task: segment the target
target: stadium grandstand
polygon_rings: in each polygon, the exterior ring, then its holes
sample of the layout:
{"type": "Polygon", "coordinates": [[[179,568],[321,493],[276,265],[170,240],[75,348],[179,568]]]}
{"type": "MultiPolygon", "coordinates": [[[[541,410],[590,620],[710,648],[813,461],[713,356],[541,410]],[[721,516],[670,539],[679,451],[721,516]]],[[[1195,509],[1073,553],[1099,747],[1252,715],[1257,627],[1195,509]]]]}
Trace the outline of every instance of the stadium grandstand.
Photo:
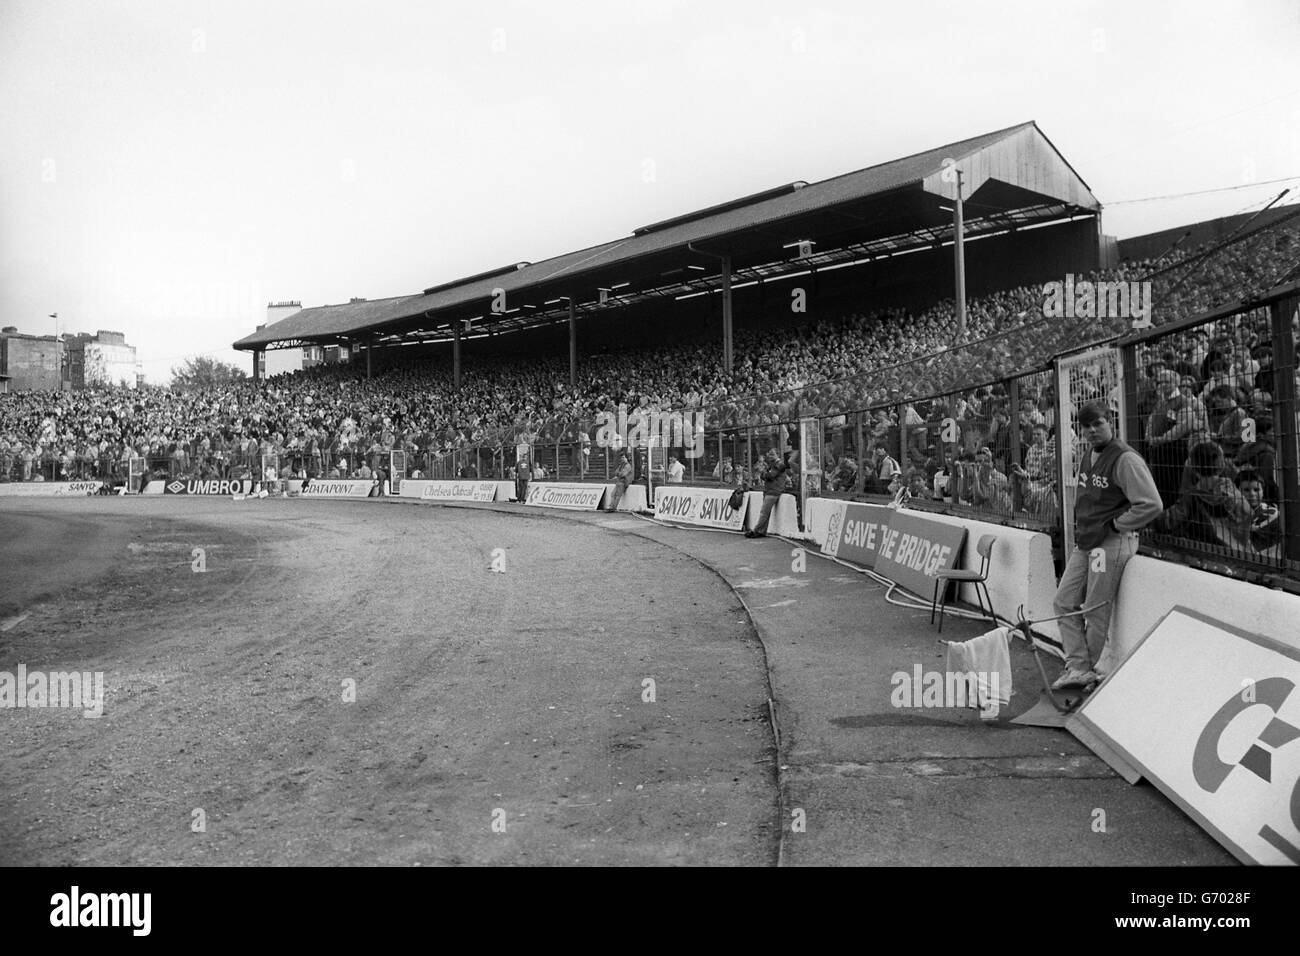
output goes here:
{"type": "Polygon", "coordinates": [[[630,450],[635,482],[750,486],[770,449],[792,462],[791,490],[803,513],[813,498],[908,501],[909,506],[1048,534],[1059,562],[1071,546],[1072,489],[1083,451],[1076,415],[1086,401],[1105,401],[1117,414],[1122,437],[1147,458],[1166,514],[1142,535],[1148,554],[1300,592],[1296,337],[1300,327],[1300,208],[1274,204],[1260,212],[1118,242],[1102,232],[1102,204],[1035,123],[1026,123],[819,182],[797,182],[631,230],[628,236],[542,261],[518,262],[404,295],[303,308],[234,343],[253,355],[253,380],[189,392],[101,387],[78,392],[25,392],[0,396],[0,481],[13,482],[95,480],[137,491],[157,477],[267,482],[360,477],[393,488],[412,478],[613,480],[623,446],[600,440],[599,423],[622,410],[632,423],[673,412],[701,423],[698,437],[630,450]],[[311,349],[328,360],[293,374],[262,377],[262,354],[276,349],[311,349]],[[1071,296],[1067,311],[1051,311],[1049,284],[1125,293],[1125,300],[1071,296]],[[685,475],[669,472],[669,457],[681,459],[685,475]]]}

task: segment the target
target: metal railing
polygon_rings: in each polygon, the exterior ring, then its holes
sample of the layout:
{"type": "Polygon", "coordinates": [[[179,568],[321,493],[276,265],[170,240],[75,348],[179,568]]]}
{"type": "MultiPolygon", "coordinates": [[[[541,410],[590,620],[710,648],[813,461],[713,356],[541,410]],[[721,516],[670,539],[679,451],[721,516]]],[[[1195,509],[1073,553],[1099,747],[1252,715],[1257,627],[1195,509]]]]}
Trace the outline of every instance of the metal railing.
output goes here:
{"type": "Polygon", "coordinates": [[[1297,336],[1300,332],[1300,291],[1293,287],[1246,305],[1219,310],[1170,327],[1153,330],[1121,342],[1128,386],[1126,398],[1130,443],[1148,462],[1165,510],[1158,521],[1142,533],[1143,544],[1157,553],[1198,558],[1207,565],[1267,572],[1300,581],[1300,430],[1297,426],[1297,336]]]}
{"type": "MultiPolygon", "coordinates": [[[[914,504],[1047,531],[1061,541],[1072,504],[1072,477],[1086,449],[1073,426],[1082,401],[1099,397],[1121,412],[1128,442],[1148,463],[1162,499],[1163,515],[1142,537],[1149,553],[1200,560],[1216,570],[1272,575],[1271,583],[1300,583],[1300,429],[1297,414],[1300,285],[1292,285],[1248,302],[1154,329],[1126,333],[1122,320],[1097,321],[1090,334],[1121,372],[1122,389],[1097,376],[1087,362],[1073,364],[1066,376],[1062,348],[1078,344],[1079,332],[1056,321],[1032,321],[962,347],[775,394],[741,396],[699,408],[676,409],[679,428],[648,449],[620,432],[611,440],[596,421],[558,417],[483,433],[480,441],[420,450],[407,445],[407,477],[509,479],[521,472],[565,481],[612,480],[622,452],[630,452],[636,481],[665,482],[674,456],[687,483],[731,485],[756,482],[766,450],[799,455],[799,428],[820,430],[822,461],[808,464],[825,496],[869,496],[909,489],[914,504]]],[[[388,467],[388,448],[336,441],[267,455],[215,452],[196,444],[145,461],[144,477],[263,478],[272,467],[277,476],[350,477],[363,467],[381,476],[388,467]]],[[[104,480],[123,484],[132,471],[127,460],[0,453],[0,481],[104,480]]]]}

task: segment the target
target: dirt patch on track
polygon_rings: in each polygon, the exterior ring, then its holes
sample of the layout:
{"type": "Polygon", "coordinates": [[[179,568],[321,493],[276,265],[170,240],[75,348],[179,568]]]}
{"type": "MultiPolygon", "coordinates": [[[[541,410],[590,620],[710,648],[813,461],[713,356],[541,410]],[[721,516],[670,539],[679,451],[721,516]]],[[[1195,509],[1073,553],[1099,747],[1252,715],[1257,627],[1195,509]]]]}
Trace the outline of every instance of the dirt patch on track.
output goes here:
{"type": "Polygon", "coordinates": [[[90,720],[69,709],[0,710],[0,864],[146,864],[771,863],[779,827],[762,658],[745,615],[725,585],[673,550],[595,527],[491,513],[368,502],[90,500],[25,504],[4,514],[68,546],[82,526],[85,556],[61,564],[30,548],[0,559],[7,577],[19,560],[58,586],[26,586],[9,602],[29,616],[0,636],[0,669],[103,671],[104,717],[90,720]],[[489,571],[493,548],[505,549],[506,573],[489,571]],[[194,547],[205,548],[206,573],[190,570],[194,547]]]}

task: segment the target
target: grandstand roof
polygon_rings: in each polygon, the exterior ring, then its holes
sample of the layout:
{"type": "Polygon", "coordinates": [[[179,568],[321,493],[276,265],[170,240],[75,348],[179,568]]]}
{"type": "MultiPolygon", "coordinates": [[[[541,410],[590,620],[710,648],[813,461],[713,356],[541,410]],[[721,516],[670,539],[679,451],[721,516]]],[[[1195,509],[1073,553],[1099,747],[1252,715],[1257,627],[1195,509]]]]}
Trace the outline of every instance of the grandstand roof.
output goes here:
{"type": "Polygon", "coordinates": [[[630,236],[535,263],[519,263],[426,289],[423,293],[301,310],[234,343],[237,350],[373,337],[431,342],[451,337],[454,324],[466,319],[481,320],[480,330],[507,331],[550,323],[567,314],[569,297],[585,312],[655,296],[678,295],[716,285],[721,254],[732,257],[734,279],[769,278],[788,272],[922,248],[950,239],[956,178],[947,171],[950,165],[962,172],[968,237],[1099,212],[1100,206],[1088,187],[1032,121],[811,184],[798,182],[636,229],[630,236]],[[492,311],[497,289],[505,290],[506,311],[492,311]],[[808,241],[813,254],[800,256],[796,245],[808,241]]]}

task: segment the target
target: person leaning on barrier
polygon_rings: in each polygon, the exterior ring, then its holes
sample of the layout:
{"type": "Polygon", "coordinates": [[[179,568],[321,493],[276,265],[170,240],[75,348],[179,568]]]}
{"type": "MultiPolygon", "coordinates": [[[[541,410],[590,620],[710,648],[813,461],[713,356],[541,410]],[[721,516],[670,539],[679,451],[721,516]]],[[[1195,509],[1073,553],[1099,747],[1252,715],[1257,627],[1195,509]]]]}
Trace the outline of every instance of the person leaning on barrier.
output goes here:
{"type": "Polygon", "coordinates": [[[1124,567],[1137,550],[1137,532],[1161,515],[1161,497],[1147,464],[1132,448],[1114,437],[1111,409],[1101,401],[1085,403],[1078,416],[1079,428],[1091,447],[1080,466],[1075,506],[1075,546],[1068,558],[1054,601],[1054,614],[1066,616],[1085,607],[1092,608],[1086,615],[1061,617],[1059,627],[1066,658],[1066,667],[1052,686],[1056,689],[1086,686],[1100,677],[1095,670],[1107,643],[1110,622],[1124,567]]]}
{"type": "Polygon", "coordinates": [[[754,529],[745,532],[746,537],[757,538],[765,536],[771,512],[787,486],[789,466],[775,449],[769,449],[765,456],[765,466],[761,476],[764,487],[764,498],[759,520],[754,529]]]}
{"type": "Polygon", "coordinates": [[[619,464],[614,476],[615,490],[609,511],[616,511],[619,503],[626,492],[633,476],[633,470],[627,453],[623,452],[620,456],[619,464]]]}

